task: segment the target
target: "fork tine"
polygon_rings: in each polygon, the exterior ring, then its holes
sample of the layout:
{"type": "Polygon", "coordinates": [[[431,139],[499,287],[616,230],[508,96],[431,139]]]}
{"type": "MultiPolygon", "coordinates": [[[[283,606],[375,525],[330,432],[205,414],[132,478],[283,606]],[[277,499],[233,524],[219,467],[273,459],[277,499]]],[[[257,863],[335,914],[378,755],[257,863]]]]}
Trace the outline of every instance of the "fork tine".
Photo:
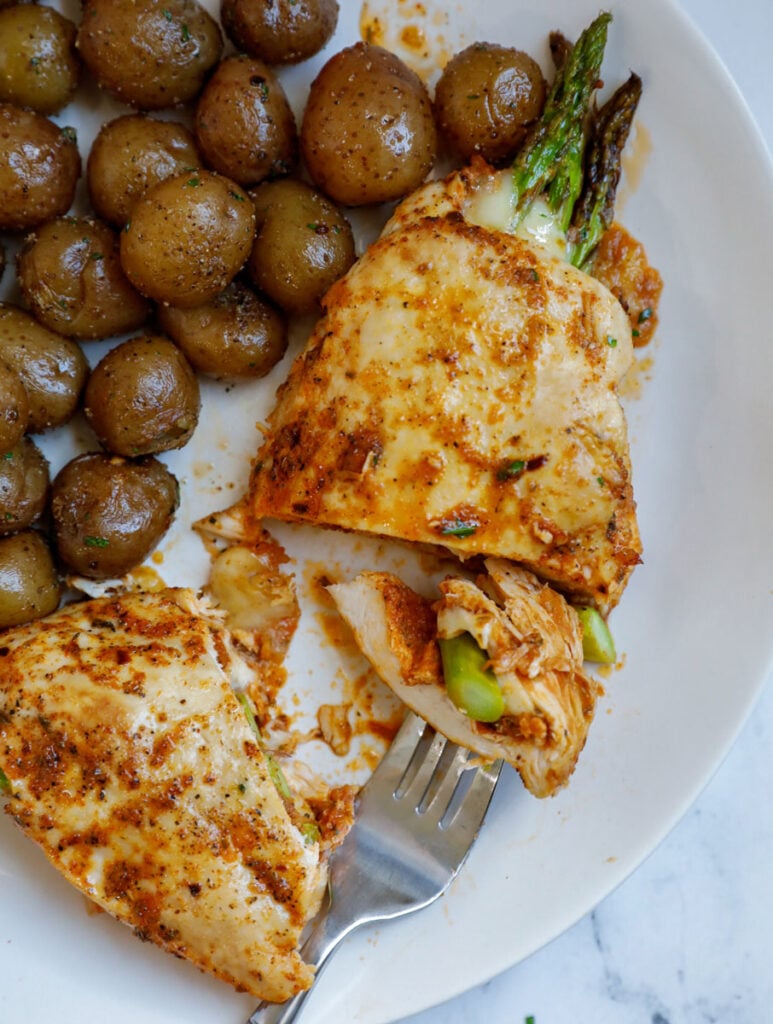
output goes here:
{"type": "Polygon", "coordinates": [[[419,811],[430,816],[435,821],[439,821],[443,816],[456,791],[470,755],[469,751],[448,742],[443,752],[443,757],[434,776],[423,797],[419,807],[419,811]]]}
{"type": "Polygon", "coordinates": [[[361,802],[371,794],[380,795],[387,791],[395,792],[409,764],[426,727],[425,721],[412,712],[408,712],[404,721],[386,752],[361,793],[361,802]]]}
{"type": "Polygon", "coordinates": [[[501,760],[490,765],[477,768],[471,784],[457,806],[451,805],[448,817],[439,821],[442,831],[464,834],[470,843],[484,818],[494,792],[503,764],[501,760]]]}
{"type": "Polygon", "coordinates": [[[443,735],[436,733],[432,738],[430,745],[412,778],[408,779],[406,785],[399,788],[395,795],[400,799],[418,806],[431,782],[433,775],[445,748],[447,741],[443,735]]]}

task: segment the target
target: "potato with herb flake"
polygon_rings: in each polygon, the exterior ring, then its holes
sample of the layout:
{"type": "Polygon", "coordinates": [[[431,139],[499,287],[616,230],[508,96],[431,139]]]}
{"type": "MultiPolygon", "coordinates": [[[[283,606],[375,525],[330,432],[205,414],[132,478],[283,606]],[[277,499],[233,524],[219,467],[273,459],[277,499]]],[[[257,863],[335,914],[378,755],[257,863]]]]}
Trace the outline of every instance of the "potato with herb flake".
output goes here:
{"type": "Polygon", "coordinates": [[[51,507],[57,551],[60,559],[71,571],[91,579],[107,579],[121,577],[144,560],[163,537],[171,523],[179,502],[179,491],[176,479],[161,462],[152,457],[130,460],[101,453],[87,453],[70,461],[58,473],[52,485],[51,507]]]}
{"type": "Polygon", "coordinates": [[[92,218],[63,217],[49,222],[27,237],[17,259],[18,279],[23,295],[36,319],[45,326],[63,335],[84,341],[102,339],[134,330],[144,323],[150,312],[150,305],[130,284],[121,266],[117,234],[107,225],[92,218]]]}
{"type": "Polygon", "coordinates": [[[356,256],[351,225],[334,204],[325,196],[301,180],[283,179],[275,182],[265,182],[250,192],[256,212],[256,237],[248,263],[248,271],[255,284],[287,312],[295,314],[311,313],[319,309],[320,301],[331,285],[351,267],[356,256]]]}
{"type": "Polygon", "coordinates": [[[187,308],[196,306],[215,298],[234,278],[249,256],[254,236],[255,214],[249,198],[235,182],[218,174],[205,171],[192,171],[163,181],[152,188],[135,204],[130,221],[121,235],[120,252],[122,265],[129,279],[139,292],[160,303],[187,308]]]}
{"type": "Polygon", "coordinates": [[[66,212],[72,203],[81,167],[75,132],[69,128],[62,128],[43,115],[9,103],[0,103],[0,230],[23,231],[36,227],[66,212]]]}
{"type": "Polygon", "coordinates": [[[76,25],[51,7],[29,3],[17,3],[0,10],[0,101],[12,102],[46,115],[56,113],[70,101],[78,83],[80,71],[80,63],[75,51],[76,25]]]}
{"type": "Polygon", "coordinates": [[[202,87],[207,74],[219,59],[222,49],[222,35],[216,22],[196,0],[86,0],[78,35],[78,48],[84,61],[99,85],[116,99],[140,110],[153,110],[171,107],[194,99],[202,87]]]}
{"type": "Polygon", "coordinates": [[[286,174],[293,170],[298,160],[298,140],[295,119],[280,81],[268,66],[259,60],[240,54],[224,59],[208,82],[198,102],[195,119],[195,131],[197,142],[208,166],[244,186],[254,185],[267,178],[286,174]]]}

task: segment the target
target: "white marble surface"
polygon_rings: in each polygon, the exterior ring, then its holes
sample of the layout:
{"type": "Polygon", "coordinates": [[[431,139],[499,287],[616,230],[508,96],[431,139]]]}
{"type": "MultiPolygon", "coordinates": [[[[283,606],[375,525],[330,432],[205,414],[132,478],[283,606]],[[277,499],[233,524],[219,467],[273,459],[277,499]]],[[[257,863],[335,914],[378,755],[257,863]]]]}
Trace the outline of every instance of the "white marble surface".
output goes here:
{"type": "MultiPolygon", "coordinates": [[[[408,1018],[406,1024],[522,1024],[532,1015],[536,1024],[768,1024],[773,1020],[773,778],[773,680],[769,684],[728,757],[684,819],[654,853],[624,884],[560,938],[492,981],[449,1002],[408,1018]]],[[[714,47],[734,77],[773,153],[773,0],[682,0],[682,5],[714,47]]],[[[742,201],[747,215],[753,215],[753,197],[742,201]]]]}

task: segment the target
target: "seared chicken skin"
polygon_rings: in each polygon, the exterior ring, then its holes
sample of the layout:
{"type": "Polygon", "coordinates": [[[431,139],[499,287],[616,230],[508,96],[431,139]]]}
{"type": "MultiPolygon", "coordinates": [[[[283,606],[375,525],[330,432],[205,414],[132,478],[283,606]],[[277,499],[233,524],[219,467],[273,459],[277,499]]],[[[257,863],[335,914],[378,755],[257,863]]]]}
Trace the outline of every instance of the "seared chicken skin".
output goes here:
{"type": "Polygon", "coordinates": [[[492,759],[503,758],[517,769],[530,792],[539,797],[550,796],[567,783],[583,747],[594,712],[599,687],[583,670],[581,629],[577,615],[564,598],[524,570],[497,559],[486,560],[486,572],[474,581],[453,576],[440,583],[441,599],[432,605],[390,573],[364,572],[348,583],[328,587],[341,613],[352,628],[358,643],[381,677],[408,706],[451,740],[492,759]],[[487,656],[505,699],[503,715],[494,723],[474,722],[448,697],[437,640],[456,637],[468,632],[487,656]]]}
{"type": "Polygon", "coordinates": [[[444,546],[462,559],[488,554],[518,562],[566,592],[607,611],[615,604],[640,556],[625,419],[615,388],[632,360],[631,328],[619,303],[603,285],[537,244],[480,223],[486,206],[476,202],[495,178],[484,163],[423,187],[400,206],[380,237],[326,296],[324,313],[281,389],[253,473],[249,498],[251,514],[367,532],[408,541],[444,546]]]}
{"type": "Polygon", "coordinates": [[[318,908],[325,881],[318,845],[302,832],[298,814],[283,803],[231,684],[243,685],[251,678],[215,611],[187,590],[167,590],[71,604],[45,620],[0,635],[0,764],[11,788],[6,810],[66,878],[100,906],[150,940],[258,998],[281,1001],[310,985],[314,974],[296,952],[301,929],[318,908]]]}

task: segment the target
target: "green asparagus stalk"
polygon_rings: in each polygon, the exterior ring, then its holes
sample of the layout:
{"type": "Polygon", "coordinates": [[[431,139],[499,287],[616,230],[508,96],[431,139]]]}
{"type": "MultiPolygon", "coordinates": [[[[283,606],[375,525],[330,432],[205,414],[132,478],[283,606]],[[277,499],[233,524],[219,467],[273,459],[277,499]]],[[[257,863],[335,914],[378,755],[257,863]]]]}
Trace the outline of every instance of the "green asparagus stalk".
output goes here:
{"type": "Polygon", "coordinates": [[[551,207],[555,210],[560,209],[568,227],[574,204],[581,190],[585,128],[592,96],[599,83],[599,77],[611,15],[603,12],[586,28],[559,67],[545,103],[543,114],[525,141],[512,167],[512,177],[515,196],[516,226],[522,219],[535,197],[548,188],[551,207]]]}
{"type": "Polygon", "coordinates": [[[280,796],[287,800],[292,800],[292,793],[280,766],[276,760],[265,747],[259,725],[258,725],[252,705],[246,693],[237,693],[237,697],[243,708],[249,724],[264,754],[270,776],[280,796]]]}
{"type": "Polygon", "coordinates": [[[605,230],[609,227],[613,219],[616,193],[621,171],[621,156],[642,91],[641,79],[633,72],[627,81],[621,85],[594,118],[587,150],[583,189],[574,208],[567,233],[569,262],[584,269],[605,230]]]}

